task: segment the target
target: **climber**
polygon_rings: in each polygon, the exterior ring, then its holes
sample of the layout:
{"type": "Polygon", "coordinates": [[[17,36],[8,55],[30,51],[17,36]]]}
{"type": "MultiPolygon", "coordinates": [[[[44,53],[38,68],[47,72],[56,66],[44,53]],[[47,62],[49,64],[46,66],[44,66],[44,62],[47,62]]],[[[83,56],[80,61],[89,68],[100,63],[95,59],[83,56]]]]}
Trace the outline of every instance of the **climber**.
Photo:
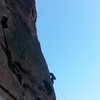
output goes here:
{"type": "Polygon", "coordinates": [[[50,78],[52,82],[53,84],[55,79],[56,81],[56,78],[53,73],[50,73],[50,78]]]}

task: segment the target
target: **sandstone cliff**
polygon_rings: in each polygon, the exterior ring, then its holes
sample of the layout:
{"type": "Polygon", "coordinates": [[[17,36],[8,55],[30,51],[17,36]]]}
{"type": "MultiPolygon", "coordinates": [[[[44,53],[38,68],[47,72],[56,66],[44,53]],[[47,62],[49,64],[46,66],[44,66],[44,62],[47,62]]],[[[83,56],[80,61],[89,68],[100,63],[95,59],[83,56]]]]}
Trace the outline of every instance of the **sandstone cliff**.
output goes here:
{"type": "Polygon", "coordinates": [[[35,25],[37,15],[35,5],[35,1],[33,0],[0,0],[0,100],[56,100],[54,92],[52,83],[50,79],[48,68],[42,53],[41,51],[40,44],[37,38],[37,33],[35,25]]]}

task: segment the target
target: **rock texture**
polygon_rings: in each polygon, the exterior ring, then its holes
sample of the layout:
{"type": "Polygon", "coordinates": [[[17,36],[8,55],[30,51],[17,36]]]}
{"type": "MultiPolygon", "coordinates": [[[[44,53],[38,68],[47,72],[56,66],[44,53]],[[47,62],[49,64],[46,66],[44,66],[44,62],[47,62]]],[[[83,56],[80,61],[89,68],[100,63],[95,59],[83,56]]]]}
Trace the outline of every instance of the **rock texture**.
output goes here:
{"type": "Polygon", "coordinates": [[[52,83],[50,79],[48,68],[42,53],[41,51],[40,44],[37,38],[37,33],[35,24],[37,15],[35,5],[35,1],[33,0],[0,0],[0,100],[56,100],[52,83]]]}

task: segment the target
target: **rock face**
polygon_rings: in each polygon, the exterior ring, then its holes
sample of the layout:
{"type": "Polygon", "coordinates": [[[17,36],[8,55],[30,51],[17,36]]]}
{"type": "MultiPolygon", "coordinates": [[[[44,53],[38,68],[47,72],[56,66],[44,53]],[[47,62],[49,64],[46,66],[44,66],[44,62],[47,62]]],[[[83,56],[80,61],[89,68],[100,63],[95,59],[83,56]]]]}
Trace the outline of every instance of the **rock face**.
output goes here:
{"type": "Polygon", "coordinates": [[[33,0],[0,0],[0,100],[56,100],[52,83],[50,79],[48,68],[42,53],[41,51],[40,44],[37,38],[37,33],[35,25],[37,15],[35,5],[35,1],[33,0]]]}

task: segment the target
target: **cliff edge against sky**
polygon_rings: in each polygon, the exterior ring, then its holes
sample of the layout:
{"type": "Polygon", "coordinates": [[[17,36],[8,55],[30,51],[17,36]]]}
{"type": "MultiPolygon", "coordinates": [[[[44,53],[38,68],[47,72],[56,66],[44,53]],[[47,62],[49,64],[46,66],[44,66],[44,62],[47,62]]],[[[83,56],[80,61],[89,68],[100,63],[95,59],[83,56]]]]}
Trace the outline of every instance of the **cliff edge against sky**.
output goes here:
{"type": "Polygon", "coordinates": [[[37,15],[35,5],[35,1],[33,0],[0,0],[0,100],[56,100],[54,91],[53,87],[49,74],[48,68],[42,53],[41,51],[40,44],[37,38],[37,33],[35,24],[37,15]]]}

